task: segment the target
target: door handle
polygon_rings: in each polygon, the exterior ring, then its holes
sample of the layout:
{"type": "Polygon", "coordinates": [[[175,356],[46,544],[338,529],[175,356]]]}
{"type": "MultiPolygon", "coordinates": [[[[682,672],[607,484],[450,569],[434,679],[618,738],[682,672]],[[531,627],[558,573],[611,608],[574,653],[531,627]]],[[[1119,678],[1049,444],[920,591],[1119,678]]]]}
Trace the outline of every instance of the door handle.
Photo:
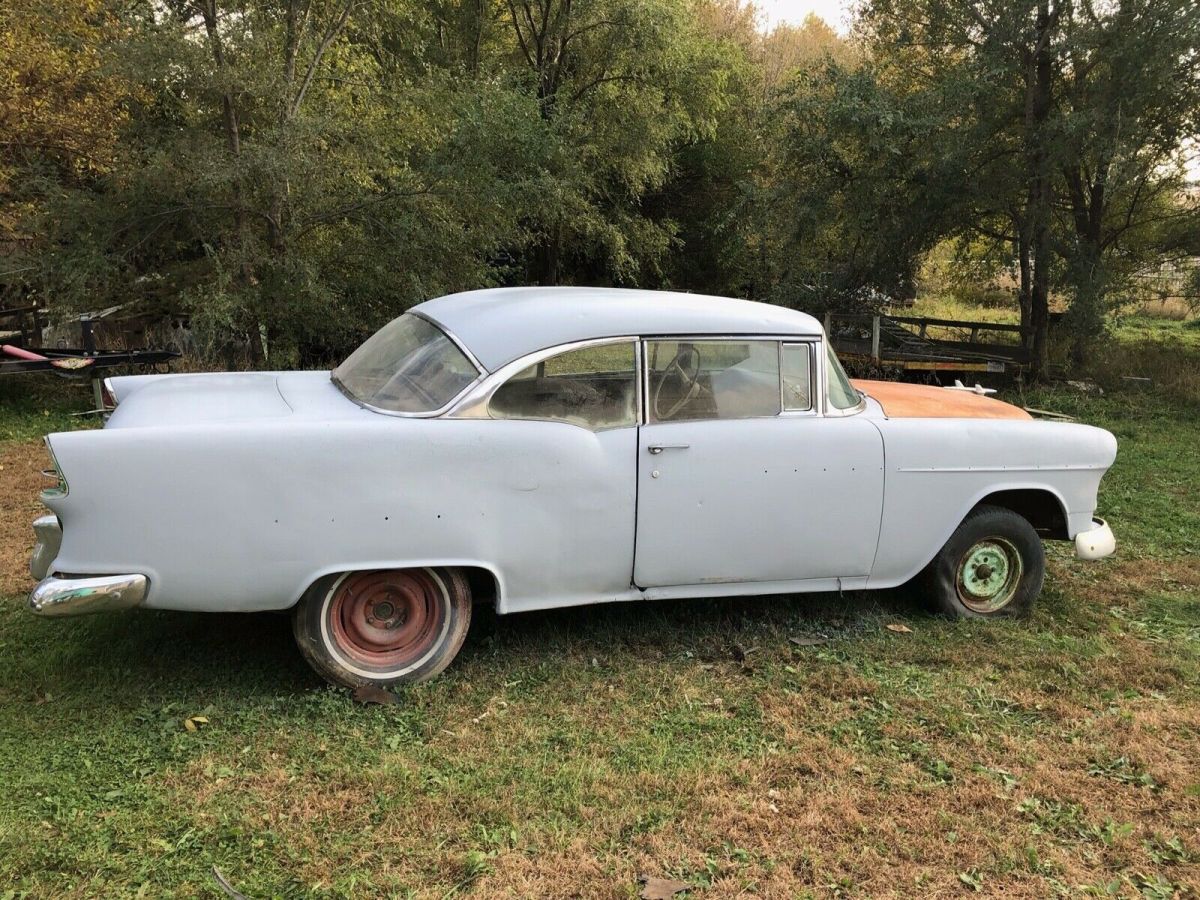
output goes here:
{"type": "Polygon", "coordinates": [[[653,455],[657,455],[668,449],[688,449],[690,445],[685,443],[679,444],[653,444],[648,446],[648,452],[653,455]]]}

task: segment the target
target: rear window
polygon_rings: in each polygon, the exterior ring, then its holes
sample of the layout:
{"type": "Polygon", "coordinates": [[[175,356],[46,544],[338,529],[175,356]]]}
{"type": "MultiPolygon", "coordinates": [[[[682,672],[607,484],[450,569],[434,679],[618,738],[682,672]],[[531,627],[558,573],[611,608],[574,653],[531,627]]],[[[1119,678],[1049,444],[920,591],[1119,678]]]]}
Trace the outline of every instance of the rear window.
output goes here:
{"type": "Polygon", "coordinates": [[[333,373],[333,380],[358,402],[384,411],[403,413],[426,413],[435,411],[447,405],[478,377],[479,371],[462,350],[434,324],[418,316],[405,314],[386,325],[355,350],[333,373]]]}

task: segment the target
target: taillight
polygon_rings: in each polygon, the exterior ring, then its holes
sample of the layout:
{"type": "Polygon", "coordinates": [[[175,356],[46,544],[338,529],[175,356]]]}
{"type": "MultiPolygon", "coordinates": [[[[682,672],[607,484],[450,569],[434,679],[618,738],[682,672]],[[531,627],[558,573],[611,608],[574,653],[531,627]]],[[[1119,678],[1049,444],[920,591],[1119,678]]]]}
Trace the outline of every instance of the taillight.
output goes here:
{"type": "Polygon", "coordinates": [[[106,378],[101,381],[101,403],[103,411],[110,411],[115,409],[118,402],[111,388],[109,380],[106,378]]]}
{"type": "Polygon", "coordinates": [[[41,473],[50,483],[42,489],[42,497],[65,497],[69,490],[67,482],[61,471],[48,437],[44,439],[52,466],[41,473]]]}

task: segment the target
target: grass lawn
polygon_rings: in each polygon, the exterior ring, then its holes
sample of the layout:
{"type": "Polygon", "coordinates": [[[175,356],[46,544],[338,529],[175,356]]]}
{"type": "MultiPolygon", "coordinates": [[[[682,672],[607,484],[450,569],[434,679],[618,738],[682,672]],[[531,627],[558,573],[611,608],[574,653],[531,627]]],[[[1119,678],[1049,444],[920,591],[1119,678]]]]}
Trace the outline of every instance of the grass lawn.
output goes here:
{"type": "Polygon", "coordinates": [[[36,435],[71,422],[57,410],[8,401],[0,415],[0,896],[220,896],[209,872],[214,865],[246,896],[636,897],[639,874],[678,878],[698,897],[1053,895],[1196,896],[1200,865],[1200,409],[1189,401],[1133,388],[1100,396],[1041,390],[1025,400],[1114,430],[1122,448],[1100,498],[1120,542],[1117,557],[1090,565],[1072,559],[1067,545],[1051,545],[1047,587],[1031,620],[984,624],[941,621],[901,594],[772,598],[620,605],[498,618],[481,609],[460,659],[438,680],[402,692],[397,707],[363,707],[317,681],[294,650],[285,617],[135,613],[46,622],[24,612],[25,565],[43,457],[36,435]]]}

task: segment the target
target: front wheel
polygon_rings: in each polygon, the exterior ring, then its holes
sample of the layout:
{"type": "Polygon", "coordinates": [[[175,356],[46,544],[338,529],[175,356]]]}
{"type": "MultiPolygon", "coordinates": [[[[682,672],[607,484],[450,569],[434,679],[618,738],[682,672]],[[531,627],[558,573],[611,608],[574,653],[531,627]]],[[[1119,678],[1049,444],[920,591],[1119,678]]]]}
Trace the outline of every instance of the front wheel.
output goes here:
{"type": "Polygon", "coordinates": [[[1027,615],[1041,590],[1045,571],[1044,547],[1033,526],[1022,516],[1006,508],[982,505],[971,511],[922,574],[923,590],[941,612],[956,618],[987,618],[1027,615]]]}
{"type": "Polygon", "coordinates": [[[469,628],[472,602],[468,581],[456,570],[440,568],[411,568],[344,573],[320,579],[308,590],[293,612],[293,632],[302,655],[323,678],[341,686],[390,685],[427,680],[446,668],[459,651],[469,628]]]}

